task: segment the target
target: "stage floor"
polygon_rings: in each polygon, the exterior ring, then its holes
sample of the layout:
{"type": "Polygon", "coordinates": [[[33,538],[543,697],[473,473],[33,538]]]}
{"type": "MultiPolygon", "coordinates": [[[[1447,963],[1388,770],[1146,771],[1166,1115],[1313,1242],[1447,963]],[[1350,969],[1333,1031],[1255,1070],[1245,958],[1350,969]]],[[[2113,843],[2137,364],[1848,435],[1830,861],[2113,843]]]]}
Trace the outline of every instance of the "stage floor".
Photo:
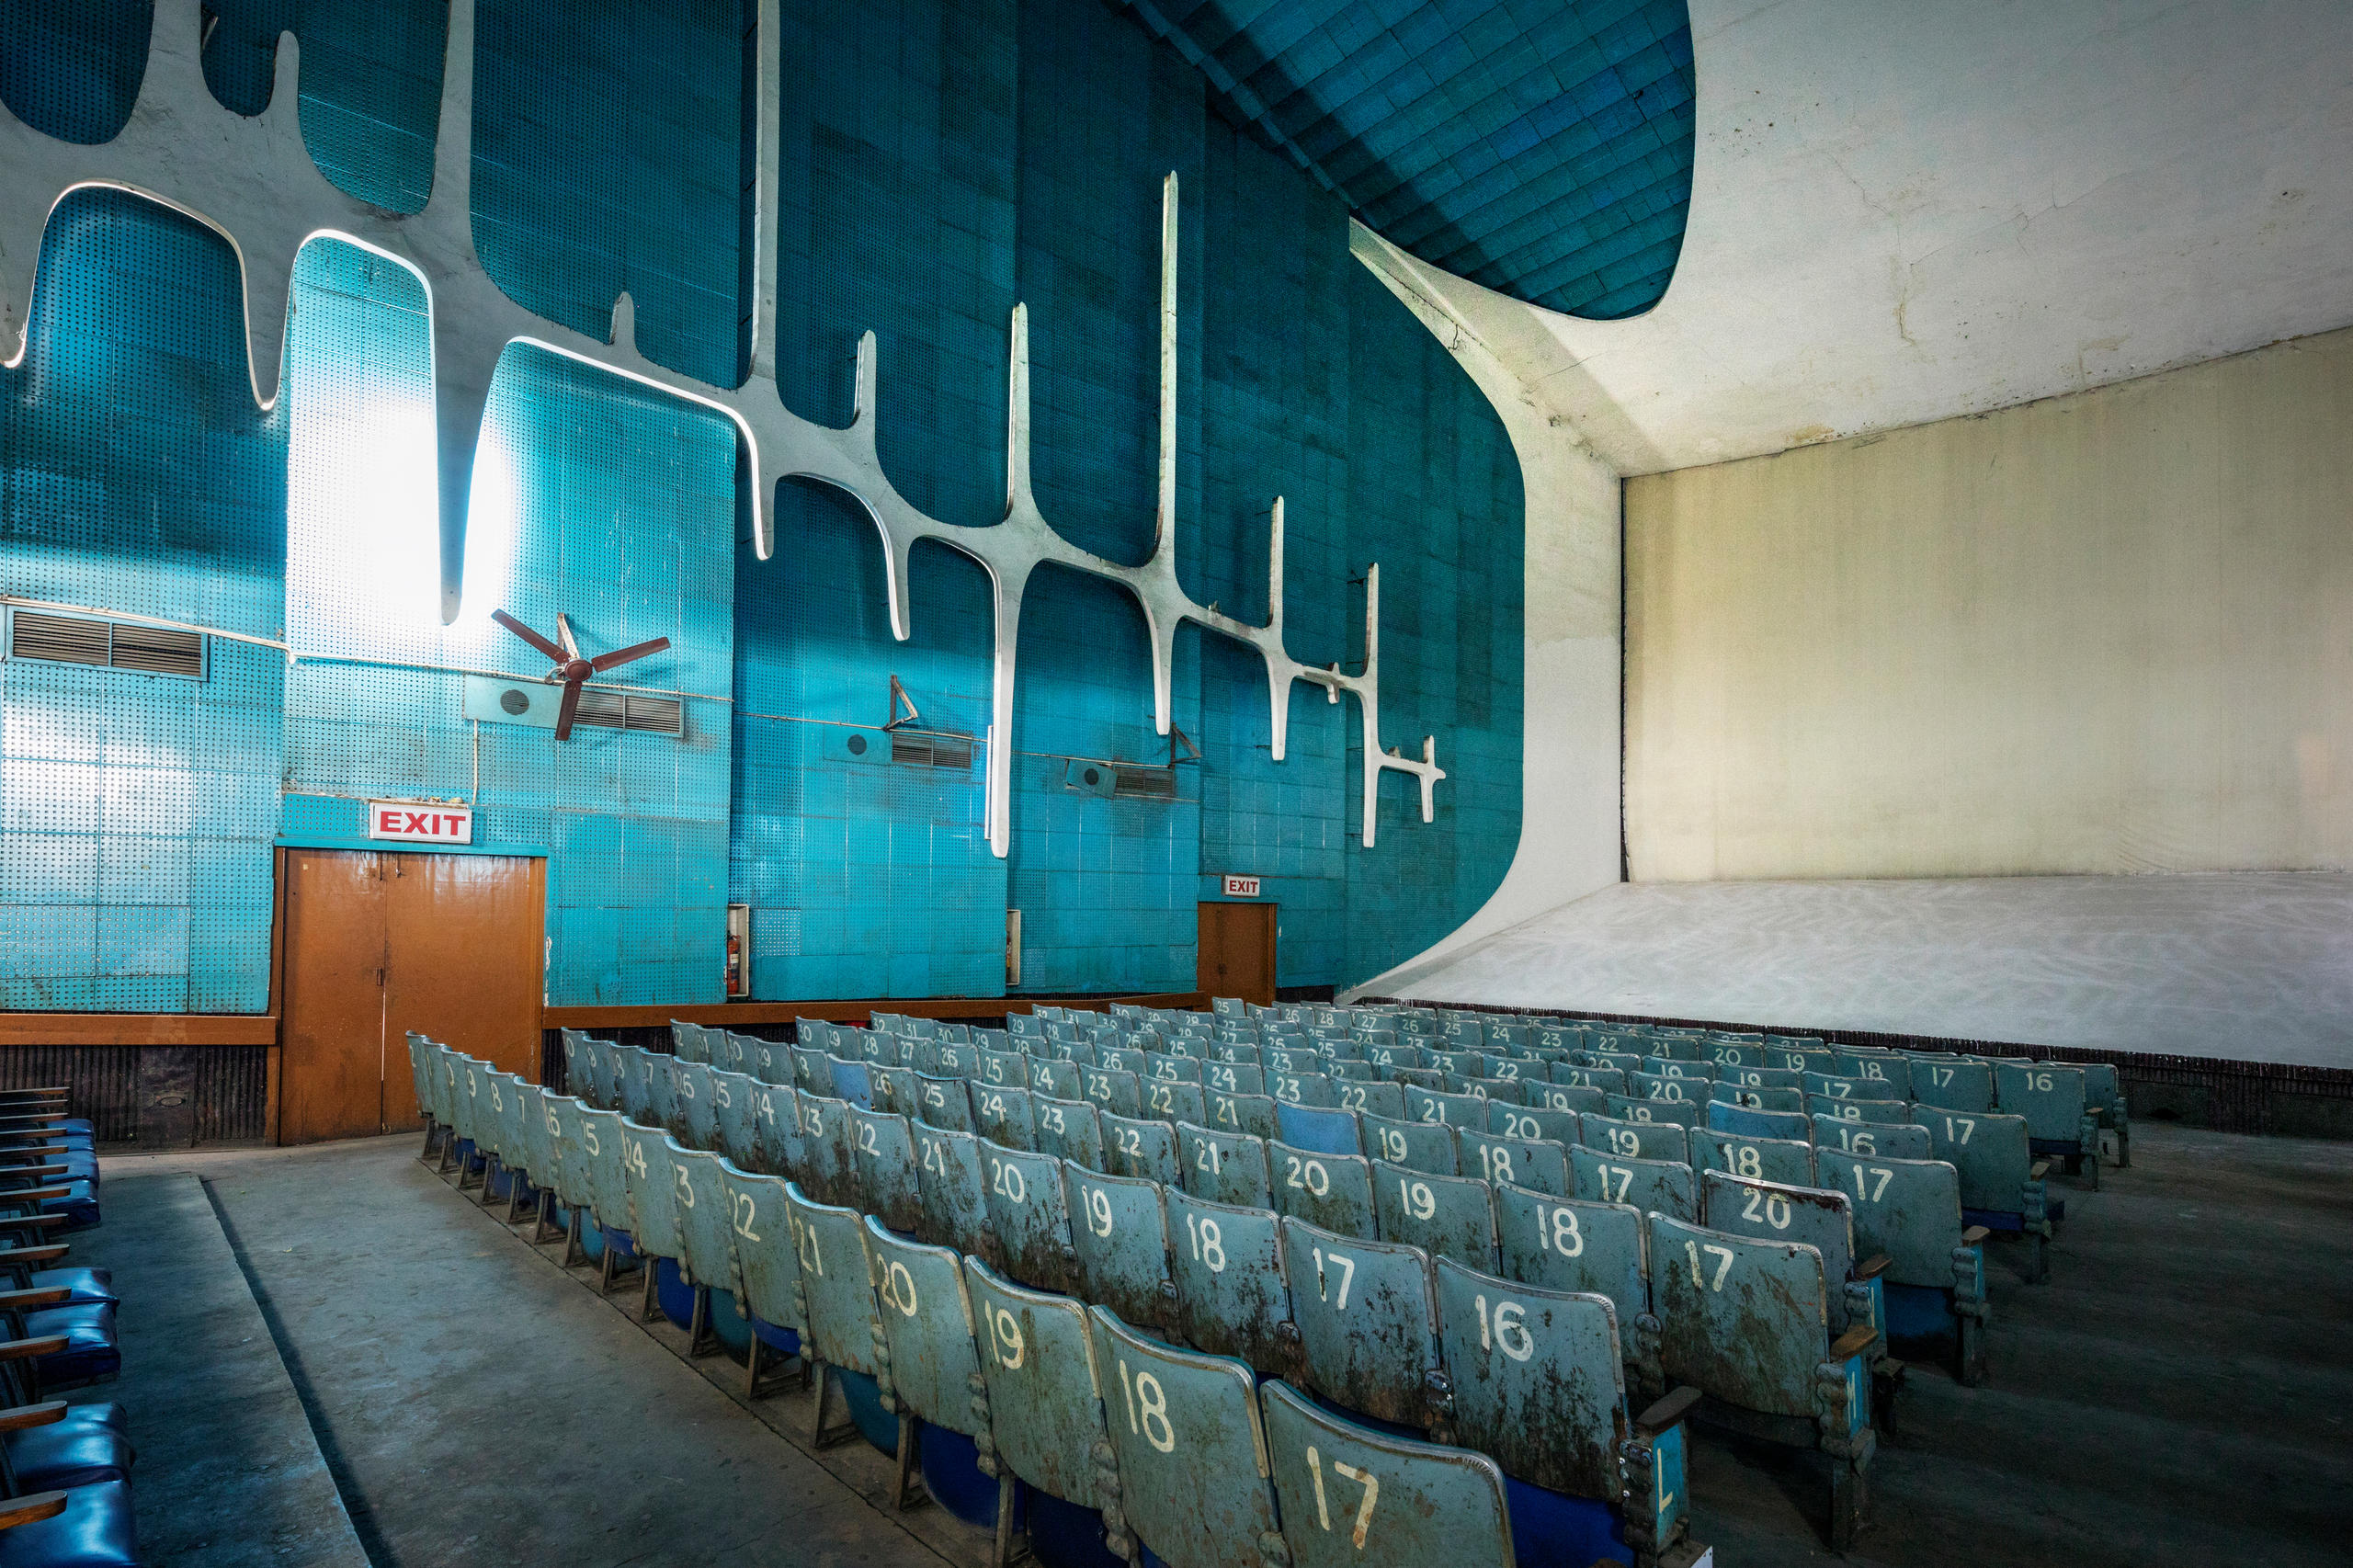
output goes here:
{"type": "Polygon", "coordinates": [[[1533,1011],[1607,1013],[1808,1028],[1844,1028],[2003,1042],[2341,1068],[2353,1067],[2353,874],[2249,874],[1625,885],[1607,889],[1425,965],[1407,965],[1366,987],[1369,993],[1446,1004],[1486,1004],[1533,1011]]]}

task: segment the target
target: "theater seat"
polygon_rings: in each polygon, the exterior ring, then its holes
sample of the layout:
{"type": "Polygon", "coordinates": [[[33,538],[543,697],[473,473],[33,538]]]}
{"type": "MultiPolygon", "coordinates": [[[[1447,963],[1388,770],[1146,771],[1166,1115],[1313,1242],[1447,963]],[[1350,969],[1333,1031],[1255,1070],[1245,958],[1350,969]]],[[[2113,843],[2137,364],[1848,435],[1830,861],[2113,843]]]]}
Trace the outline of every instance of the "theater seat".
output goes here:
{"type": "Polygon", "coordinates": [[[0,1500],[0,1568],[139,1568],[130,1490],[125,1482],[114,1481],[0,1500]]]}
{"type": "Polygon", "coordinates": [[[121,1427],[121,1408],[114,1403],[70,1407],[60,1400],[0,1412],[0,1432],[5,1432],[6,1473],[17,1492],[71,1488],[128,1479],[134,1452],[121,1427]]]}
{"type": "Polygon", "coordinates": [[[115,1335],[115,1308],[112,1302],[70,1302],[24,1312],[22,1338],[63,1337],[64,1347],[35,1359],[42,1389],[75,1386],[116,1374],[122,1364],[115,1335]]]}

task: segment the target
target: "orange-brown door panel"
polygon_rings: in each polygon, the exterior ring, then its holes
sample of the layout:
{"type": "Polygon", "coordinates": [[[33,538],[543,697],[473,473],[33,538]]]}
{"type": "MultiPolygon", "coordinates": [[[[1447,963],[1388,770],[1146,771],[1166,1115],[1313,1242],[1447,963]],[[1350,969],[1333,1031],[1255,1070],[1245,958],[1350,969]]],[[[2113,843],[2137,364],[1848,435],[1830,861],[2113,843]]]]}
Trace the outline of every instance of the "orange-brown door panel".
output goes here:
{"type": "Polygon", "coordinates": [[[382,1048],[387,955],[381,857],[365,852],[290,849],[286,853],[280,1142],[290,1143],[374,1134],[382,1130],[382,1048]]]}
{"type": "Polygon", "coordinates": [[[404,1131],[415,1124],[416,1108],[406,1052],[406,1033],[412,1029],[536,1082],[540,1075],[540,1029],[544,950],[544,860],[518,856],[387,854],[387,941],[392,956],[385,1010],[383,1094],[386,1127],[404,1131]]]}
{"type": "Polygon", "coordinates": [[[1273,1004],[1275,986],[1274,942],[1276,907],[1271,904],[1232,903],[1200,903],[1199,906],[1197,937],[1197,988],[1214,996],[1236,997],[1263,1006],[1273,1004]]]}

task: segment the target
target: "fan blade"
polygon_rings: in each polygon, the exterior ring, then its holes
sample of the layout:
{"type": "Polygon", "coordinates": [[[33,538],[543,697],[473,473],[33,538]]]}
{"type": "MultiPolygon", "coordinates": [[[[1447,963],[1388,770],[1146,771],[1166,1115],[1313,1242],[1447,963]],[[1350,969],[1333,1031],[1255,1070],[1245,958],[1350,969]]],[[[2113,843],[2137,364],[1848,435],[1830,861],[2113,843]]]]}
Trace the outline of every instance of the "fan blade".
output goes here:
{"type": "Polygon", "coordinates": [[[567,657],[563,649],[541,636],[503,610],[493,610],[491,619],[522,639],[559,665],[566,662],[567,657]]]}
{"type": "Polygon", "coordinates": [[[555,737],[559,742],[568,739],[582,693],[582,683],[574,681],[565,683],[555,728],[555,737]]]}
{"type": "Polygon", "coordinates": [[[667,649],[671,644],[667,637],[661,637],[636,645],[598,655],[590,661],[593,669],[600,673],[635,660],[667,649]]]}

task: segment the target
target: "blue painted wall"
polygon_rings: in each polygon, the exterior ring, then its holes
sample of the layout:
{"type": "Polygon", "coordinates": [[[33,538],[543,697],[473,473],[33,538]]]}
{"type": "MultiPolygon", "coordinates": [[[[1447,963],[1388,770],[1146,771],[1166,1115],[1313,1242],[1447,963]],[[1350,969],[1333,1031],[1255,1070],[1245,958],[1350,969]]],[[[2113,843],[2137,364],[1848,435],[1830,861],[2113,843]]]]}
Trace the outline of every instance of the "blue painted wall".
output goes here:
{"type": "MultiPolygon", "coordinates": [[[[987,851],[981,749],[965,767],[894,766],[885,733],[894,675],[933,730],[986,739],[992,630],[983,573],[938,546],[916,553],[908,643],[892,640],[872,527],[829,491],[785,485],[773,560],[744,545],[732,432],[718,417],[535,349],[510,349],[491,399],[460,622],[438,627],[419,588],[434,551],[415,458],[431,410],[420,285],[402,268],[333,241],[305,250],[281,412],[252,411],[227,253],[195,226],[123,197],[76,197],[51,232],[33,346],[3,417],[6,589],[284,637],[299,657],[217,639],[208,683],[4,661],[7,831],[0,845],[0,1006],[255,1010],[266,999],[269,840],[356,835],[368,793],[473,797],[488,846],[549,854],[551,1002],[716,1001],[723,903],[753,903],[757,993],[778,998],[1000,992],[1006,908],[1023,910],[1025,990],[1189,988],[1195,911],[1223,872],[1259,873],[1280,905],[1283,983],[1347,983],[1408,956],[1469,915],[1500,880],[1518,837],[1521,547],[1518,470],[1493,411],[1413,317],[1347,256],[1346,209],[1211,111],[1192,68],[1097,0],[872,0],[858,6],[787,6],[779,382],[797,412],[846,422],[858,334],[879,335],[881,455],[900,489],[933,514],[977,525],[1002,515],[1007,313],[1030,306],[1039,504],[1074,540],[1140,561],[1154,530],[1160,176],[1183,179],[1177,537],[1186,587],[1246,619],[1264,616],[1267,503],[1287,496],[1290,647],[1313,664],[1361,659],[1364,569],[1381,564],[1383,740],[1411,749],[1435,732],[1449,775],[1428,826],[1409,778],[1383,781],[1378,849],[1362,849],[1356,706],[1295,688],[1287,762],[1271,762],[1264,670],[1255,653],[1187,628],[1175,666],[1175,721],[1200,747],[1171,801],[1105,797],[1069,783],[1071,758],[1161,763],[1142,616],[1100,581],[1041,572],[1022,620],[1011,857],[987,851]],[[566,609],[592,649],[668,634],[676,645],[630,678],[688,694],[683,738],[584,728],[559,749],[545,731],[462,719],[462,669],[536,673],[537,657],[482,618],[500,605],[545,631],[566,609]],[[131,802],[201,799],[186,821],[131,802]]],[[[683,0],[547,17],[505,0],[482,7],[475,229],[493,275],[532,310],[593,332],[626,287],[650,357],[721,383],[740,374],[745,304],[744,8],[683,0]]],[[[362,13],[348,0],[230,0],[206,69],[224,103],[256,108],[277,27],[302,35],[304,133],[330,178],[384,205],[415,210],[428,175],[441,10],[419,0],[362,13]]],[[[50,129],[104,131],[136,78],[108,62],[143,45],[143,9],[114,2],[84,17],[73,74],[24,68],[39,48],[6,51],[0,97],[50,129]]],[[[58,47],[45,12],[0,4],[0,41],[58,47]]]]}

